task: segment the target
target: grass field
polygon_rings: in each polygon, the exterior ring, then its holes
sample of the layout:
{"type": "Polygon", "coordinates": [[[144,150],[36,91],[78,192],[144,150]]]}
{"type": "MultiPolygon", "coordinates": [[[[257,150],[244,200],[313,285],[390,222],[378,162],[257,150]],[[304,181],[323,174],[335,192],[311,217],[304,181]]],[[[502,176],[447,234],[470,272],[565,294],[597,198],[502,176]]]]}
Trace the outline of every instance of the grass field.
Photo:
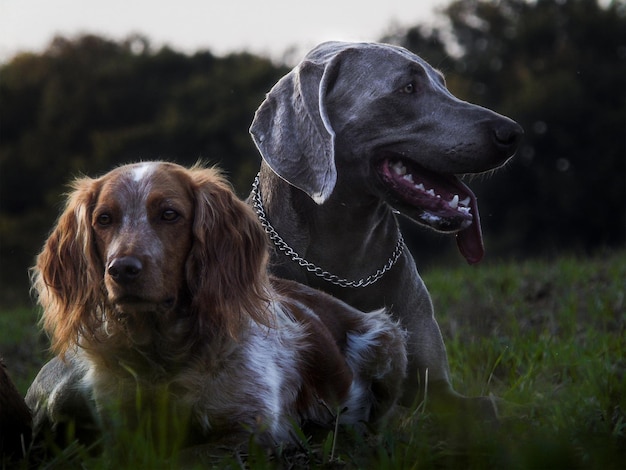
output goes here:
{"type": "MultiPolygon", "coordinates": [[[[571,257],[503,263],[492,262],[474,267],[464,266],[451,270],[432,270],[424,274],[447,345],[454,387],[467,395],[493,395],[504,399],[499,424],[460,419],[439,419],[429,413],[428,401],[398,415],[377,436],[361,436],[344,429],[337,434],[326,430],[307,440],[298,451],[270,457],[253,445],[239,454],[220,449],[204,453],[203,468],[241,467],[244,461],[248,468],[300,468],[305,467],[399,469],[461,468],[466,469],[626,469],[626,250],[585,259],[571,257]]],[[[45,356],[46,341],[37,333],[35,312],[28,309],[0,312],[0,351],[21,391],[25,391],[45,356]]],[[[92,468],[179,468],[182,462],[174,458],[164,462],[150,443],[127,435],[124,453],[111,446],[103,456],[87,457],[78,445],[65,450],[55,458],[60,467],[69,466],[92,468]]]]}

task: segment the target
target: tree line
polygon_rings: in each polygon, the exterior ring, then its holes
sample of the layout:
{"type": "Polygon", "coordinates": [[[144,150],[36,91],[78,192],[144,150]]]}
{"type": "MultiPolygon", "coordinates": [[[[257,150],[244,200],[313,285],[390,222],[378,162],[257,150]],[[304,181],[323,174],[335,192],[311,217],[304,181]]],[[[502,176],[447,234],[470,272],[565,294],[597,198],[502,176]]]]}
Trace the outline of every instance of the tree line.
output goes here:
{"type": "MultiPolygon", "coordinates": [[[[406,46],[445,73],[450,90],[461,98],[485,106],[516,119],[527,131],[521,148],[510,164],[495,175],[475,178],[470,183],[479,197],[489,258],[532,256],[564,251],[591,252],[602,248],[624,246],[626,231],[626,5],[623,0],[600,4],[597,0],[455,0],[443,12],[448,26],[439,28],[418,25],[389,34],[380,40],[406,46]]],[[[74,38],[56,37],[42,54],[22,53],[0,67],[0,293],[4,303],[27,296],[27,271],[59,212],[68,180],[81,174],[98,175],[119,164],[142,159],[164,159],[190,165],[201,159],[225,169],[240,196],[245,197],[261,160],[247,132],[254,113],[266,93],[289,68],[248,52],[215,57],[209,50],[187,55],[166,47],[154,50],[148,38],[136,35],[119,42],[90,34],[74,38]]],[[[452,257],[452,238],[412,229],[408,238],[419,260],[452,257]]]]}

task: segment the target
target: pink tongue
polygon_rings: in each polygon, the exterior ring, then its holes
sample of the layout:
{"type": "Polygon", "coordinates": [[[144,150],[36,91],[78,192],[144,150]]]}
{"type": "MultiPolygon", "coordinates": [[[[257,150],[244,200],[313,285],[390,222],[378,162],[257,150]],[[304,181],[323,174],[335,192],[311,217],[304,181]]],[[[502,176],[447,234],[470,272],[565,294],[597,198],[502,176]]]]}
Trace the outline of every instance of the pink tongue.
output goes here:
{"type": "MultiPolygon", "coordinates": [[[[473,220],[471,225],[465,229],[458,232],[456,236],[457,245],[461,253],[466,259],[469,264],[474,264],[480,262],[484,255],[484,247],[477,201],[475,197],[472,194],[471,202],[471,211],[473,216],[473,220]]],[[[468,190],[470,195],[472,192],[468,190]]]]}

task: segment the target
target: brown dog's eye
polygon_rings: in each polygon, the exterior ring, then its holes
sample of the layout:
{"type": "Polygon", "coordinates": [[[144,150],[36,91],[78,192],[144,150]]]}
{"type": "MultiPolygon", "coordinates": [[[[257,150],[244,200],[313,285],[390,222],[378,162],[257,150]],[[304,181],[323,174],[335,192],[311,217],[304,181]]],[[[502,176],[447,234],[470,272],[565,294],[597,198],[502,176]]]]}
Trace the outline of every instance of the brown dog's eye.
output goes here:
{"type": "Polygon", "coordinates": [[[107,226],[111,224],[112,222],[112,218],[110,214],[104,213],[100,215],[99,215],[96,220],[97,224],[101,226],[107,226]]]}
{"type": "Polygon", "coordinates": [[[177,220],[181,216],[175,210],[169,209],[162,212],[161,219],[167,222],[173,222],[177,220]]]}

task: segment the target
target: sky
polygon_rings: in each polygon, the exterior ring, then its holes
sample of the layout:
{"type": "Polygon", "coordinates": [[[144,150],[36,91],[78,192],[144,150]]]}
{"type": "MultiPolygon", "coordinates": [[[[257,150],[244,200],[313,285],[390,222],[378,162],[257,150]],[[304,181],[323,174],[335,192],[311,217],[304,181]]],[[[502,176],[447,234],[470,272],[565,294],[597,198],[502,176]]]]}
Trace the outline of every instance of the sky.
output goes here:
{"type": "Polygon", "coordinates": [[[56,34],[72,38],[82,33],[94,33],[115,40],[121,40],[135,33],[145,35],[156,49],[166,44],[178,51],[192,53],[198,50],[208,50],[218,55],[245,50],[279,60],[289,51],[291,56],[304,53],[319,43],[328,40],[378,40],[394,26],[413,26],[417,24],[432,24],[438,20],[434,9],[447,5],[450,0],[386,0],[375,2],[368,0],[311,0],[304,2],[293,0],[178,0],[172,1],[144,0],[0,0],[0,62],[5,62],[21,51],[42,52],[56,34]]]}

